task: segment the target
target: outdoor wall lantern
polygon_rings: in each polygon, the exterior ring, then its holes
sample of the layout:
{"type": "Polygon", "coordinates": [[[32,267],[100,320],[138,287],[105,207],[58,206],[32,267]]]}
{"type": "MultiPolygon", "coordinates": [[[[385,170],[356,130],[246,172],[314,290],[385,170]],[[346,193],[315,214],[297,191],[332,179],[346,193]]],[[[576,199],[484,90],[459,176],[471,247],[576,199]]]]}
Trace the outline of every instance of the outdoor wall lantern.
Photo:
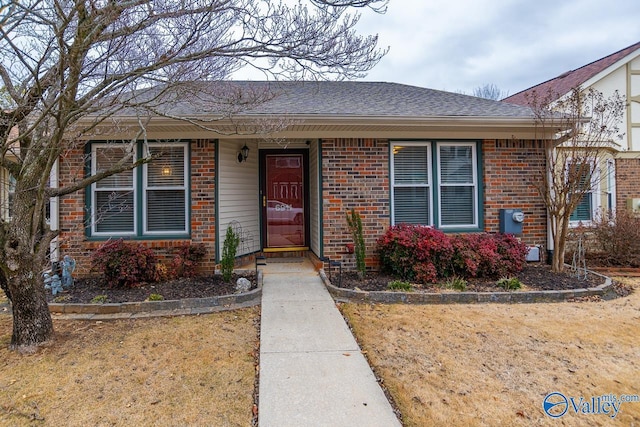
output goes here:
{"type": "Polygon", "coordinates": [[[248,157],[249,153],[249,149],[247,145],[245,144],[238,153],[237,156],[238,163],[241,163],[246,161],[248,157]]]}

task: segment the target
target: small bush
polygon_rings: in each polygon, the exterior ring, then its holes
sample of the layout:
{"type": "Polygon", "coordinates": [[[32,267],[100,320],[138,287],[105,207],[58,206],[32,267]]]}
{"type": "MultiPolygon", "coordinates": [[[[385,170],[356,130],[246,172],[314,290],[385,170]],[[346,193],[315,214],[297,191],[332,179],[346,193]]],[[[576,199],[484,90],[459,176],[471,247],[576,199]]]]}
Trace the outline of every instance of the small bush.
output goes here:
{"type": "Polygon", "coordinates": [[[467,282],[465,279],[458,276],[454,276],[445,281],[444,288],[451,289],[461,291],[465,291],[467,287],[467,282]]]}
{"type": "Polygon", "coordinates": [[[405,281],[395,280],[388,283],[387,288],[390,290],[413,291],[413,287],[411,283],[405,281]]]}
{"type": "Polygon", "coordinates": [[[149,301],[163,301],[164,299],[164,298],[161,294],[153,293],[146,299],[149,301]]]}
{"type": "Polygon", "coordinates": [[[121,239],[106,242],[97,250],[92,255],[92,266],[103,274],[106,281],[113,287],[133,287],[141,283],[152,282],[156,280],[156,268],[157,260],[155,255],[152,250],[138,243],[126,243],[121,239]]]}
{"type": "Polygon", "coordinates": [[[640,216],[624,209],[618,209],[615,214],[600,214],[594,221],[591,229],[598,256],[604,263],[617,266],[640,267],[640,216]]]}
{"type": "Polygon", "coordinates": [[[107,295],[97,295],[91,299],[90,303],[95,304],[103,304],[107,302],[107,295]]]}
{"type": "Polygon", "coordinates": [[[356,259],[356,268],[360,279],[364,279],[366,272],[366,249],[363,234],[363,229],[362,220],[360,214],[353,209],[351,209],[346,216],[348,227],[353,239],[356,259]]]}
{"type": "Polygon", "coordinates": [[[496,285],[507,290],[516,290],[521,288],[522,284],[519,279],[514,277],[508,278],[505,278],[507,277],[499,279],[496,283],[496,285]]]}
{"type": "Polygon", "coordinates": [[[400,224],[389,228],[388,231],[377,241],[377,250],[382,270],[387,272],[404,280],[415,281],[422,283],[431,283],[435,282],[439,273],[450,269],[451,261],[454,251],[450,240],[442,231],[429,227],[400,224]]]}
{"type": "Polygon", "coordinates": [[[223,244],[223,250],[221,262],[221,269],[224,281],[229,283],[232,277],[236,253],[239,242],[239,236],[234,232],[232,227],[229,226],[226,233],[225,240],[223,244]]]}
{"type": "Polygon", "coordinates": [[[493,277],[508,276],[521,270],[526,262],[527,246],[511,235],[503,234],[476,233],[457,235],[447,235],[440,231],[429,227],[402,224],[391,227],[378,241],[377,251],[380,259],[381,270],[401,279],[421,283],[436,283],[439,279],[456,276],[464,278],[477,277],[493,277]]]}
{"type": "Polygon", "coordinates": [[[203,244],[192,244],[188,243],[178,247],[178,252],[173,259],[171,264],[175,273],[176,277],[193,277],[197,275],[197,269],[199,264],[206,254],[206,246],[203,244]]]}

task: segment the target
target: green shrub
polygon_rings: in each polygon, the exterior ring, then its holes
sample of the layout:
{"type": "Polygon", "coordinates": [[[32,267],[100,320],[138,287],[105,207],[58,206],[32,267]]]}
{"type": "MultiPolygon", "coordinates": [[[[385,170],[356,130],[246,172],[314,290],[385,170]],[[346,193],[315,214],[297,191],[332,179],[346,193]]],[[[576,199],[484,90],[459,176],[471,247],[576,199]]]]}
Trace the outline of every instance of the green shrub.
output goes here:
{"type": "Polygon", "coordinates": [[[465,291],[467,287],[467,282],[465,279],[458,276],[452,276],[451,278],[447,279],[444,285],[445,288],[450,289],[461,291],[465,291]]]}
{"type": "Polygon", "coordinates": [[[150,282],[154,282],[156,278],[156,267],[157,259],[152,250],[138,243],[132,242],[125,242],[121,239],[116,240],[111,240],[106,242],[92,254],[92,267],[96,269],[102,273],[109,286],[116,287],[133,287],[141,283],[150,282]]]}
{"type": "Polygon", "coordinates": [[[106,296],[108,295],[97,295],[91,299],[90,303],[95,304],[102,304],[106,303],[108,297],[106,296]]]}
{"type": "Polygon", "coordinates": [[[389,282],[387,286],[387,289],[391,290],[412,291],[413,291],[413,287],[411,283],[405,281],[395,280],[390,282],[389,282]]]}
{"type": "Polygon", "coordinates": [[[496,285],[505,289],[506,290],[516,290],[521,288],[522,284],[519,279],[514,277],[509,278],[505,278],[507,277],[499,279],[496,283],[496,285]]]}
{"type": "Polygon", "coordinates": [[[361,279],[366,275],[366,249],[364,241],[362,220],[360,214],[353,209],[351,209],[346,216],[348,227],[354,242],[354,248],[356,259],[356,267],[358,274],[361,279]]]}
{"type": "Polygon", "coordinates": [[[149,301],[163,301],[164,299],[164,298],[161,294],[153,293],[146,299],[149,301]]]}
{"type": "Polygon", "coordinates": [[[239,236],[234,231],[230,225],[226,232],[225,240],[223,244],[223,250],[221,262],[221,269],[224,281],[229,283],[232,277],[235,262],[235,258],[237,249],[239,242],[239,236]]]}

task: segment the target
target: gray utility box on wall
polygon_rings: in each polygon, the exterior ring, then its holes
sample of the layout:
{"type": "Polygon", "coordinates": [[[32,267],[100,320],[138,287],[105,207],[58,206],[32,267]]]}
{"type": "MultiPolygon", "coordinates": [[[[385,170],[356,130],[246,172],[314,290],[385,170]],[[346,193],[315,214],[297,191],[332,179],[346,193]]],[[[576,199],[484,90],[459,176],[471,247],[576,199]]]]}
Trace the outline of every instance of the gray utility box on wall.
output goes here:
{"type": "Polygon", "coordinates": [[[521,209],[500,209],[499,214],[499,229],[500,233],[518,234],[522,234],[523,229],[524,215],[521,209]]]}

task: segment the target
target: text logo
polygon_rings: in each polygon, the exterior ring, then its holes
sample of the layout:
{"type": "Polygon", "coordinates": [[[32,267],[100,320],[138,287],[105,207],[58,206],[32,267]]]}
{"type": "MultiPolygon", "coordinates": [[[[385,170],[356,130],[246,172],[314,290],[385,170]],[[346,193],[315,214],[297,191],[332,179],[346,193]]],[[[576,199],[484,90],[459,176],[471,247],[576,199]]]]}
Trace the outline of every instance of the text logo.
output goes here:
{"type": "Polygon", "coordinates": [[[553,418],[559,418],[563,416],[567,411],[569,407],[569,402],[567,398],[561,393],[557,392],[552,392],[545,397],[543,401],[543,408],[545,413],[549,416],[553,418]]]}

